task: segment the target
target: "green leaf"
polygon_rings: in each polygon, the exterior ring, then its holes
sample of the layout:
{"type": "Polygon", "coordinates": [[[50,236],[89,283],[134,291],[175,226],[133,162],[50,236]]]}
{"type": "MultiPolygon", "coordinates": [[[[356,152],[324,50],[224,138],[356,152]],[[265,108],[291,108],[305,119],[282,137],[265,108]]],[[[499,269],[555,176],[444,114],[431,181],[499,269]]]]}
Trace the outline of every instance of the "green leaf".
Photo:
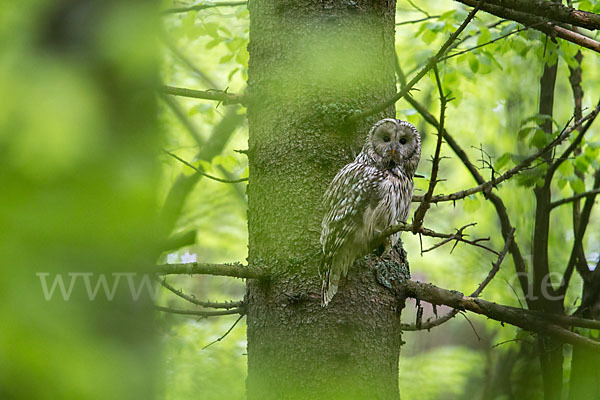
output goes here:
{"type": "Polygon", "coordinates": [[[586,173],[589,167],[589,162],[587,158],[585,155],[581,155],[575,158],[575,166],[580,172],[585,173],[586,173]]]}
{"type": "Polygon", "coordinates": [[[510,42],[511,46],[518,54],[523,55],[526,53],[529,47],[527,43],[523,38],[519,37],[514,37],[510,42]]]}
{"type": "Polygon", "coordinates": [[[429,45],[430,44],[436,39],[437,35],[437,33],[433,31],[429,30],[426,30],[424,34],[422,35],[422,39],[424,43],[429,45]]]}
{"type": "Polygon", "coordinates": [[[217,38],[210,41],[210,42],[206,44],[206,49],[211,49],[215,47],[222,42],[220,38],[217,38]]]}
{"type": "Polygon", "coordinates": [[[568,161],[565,161],[560,164],[558,171],[559,173],[566,178],[573,176],[574,176],[574,169],[572,164],[568,161]]]}
{"type": "Polygon", "coordinates": [[[530,142],[530,145],[540,148],[544,147],[548,142],[550,135],[546,134],[542,129],[538,128],[537,128],[530,142]]]}
{"type": "Polygon", "coordinates": [[[477,73],[477,72],[479,68],[479,62],[475,55],[471,53],[467,53],[467,58],[469,65],[470,68],[473,73],[477,73]]]}
{"type": "Polygon", "coordinates": [[[500,170],[505,166],[507,165],[510,160],[511,162],[511,154],[507,152],[506,154],[505,152],[502,156],[498,158],[494,164],[494,169],[499,170],[500,170]]]}
{"type": "Polygon", "coordinates": [[[438,19],[438,20],[442,21],[449,20],[454,20],[454,18],[453,18],[456,11],[455,9],[442,13],[438,19]]]}
{"type": "Polygon", "coordinates": [[[238,67],[236,68],[234,68],[228,75],[228,81],[232,81],[231,80],[235,73],[239,71],[241,69],[238,67]]]}
{"type": "Polygon", "coordinates": [[[578,178],[571,181],[570,180],[570,185],[575,192],[577,193],[581,193],[585,192],[586,188],[585,187],[585,183],[580,179],[578,178]]]}
{"type": "Polygon", "coordinates": [[[500,36],[506,35],[513,31],[517,29],[517,23],[513,22],[511,22],[511,23],[503,25],[503,26],[500,31],[500,36]]]}
{"type": "Polygon", "coordinates": [[[525,124],[529,122],[534,121],[536,124],[541,125],[547,121],[548,120],[552,120],[552,116],[545,114],[536,114],[523,120],[522,124],[525,124]]]}
{"type": "Polygon", "coordinates": [[[445,28],[446,24],[447,23],[441,22],[431,22],[426,24],[428,30],[432,32],[441,32],[445,28]]]}
{"type": "Polygon", "coordinates": [[[517,136],[519,140],[523,141],[533,132],[540,128],[533,126],[527,126],[529,127],[524,127],[519,130],[517,136]]]}
{"type": "Polygon", "coordinates": [[[218,30],[220,26],[219,24],[212,22],[208,22],[210,23],[204,23],[203,26],[206,31],[207,34],[216,39],[220,37],[218,33],[218,30]]]}
{"type": "Polygon", "coordinates": [[[491,39],[491,34],[488,28],[486,27],[482,27],[481,26],[480,31],[481,32],[478,38],[477,43],[478,46],[486,43],[490,41],[491,39]]]}
{"type": "Polygon", "coordinates": [[[233,53],[229,53],[220,58],[219,63],[219,64],[223,64],[228,62],[231,61],[234,55],[233,53]]]}

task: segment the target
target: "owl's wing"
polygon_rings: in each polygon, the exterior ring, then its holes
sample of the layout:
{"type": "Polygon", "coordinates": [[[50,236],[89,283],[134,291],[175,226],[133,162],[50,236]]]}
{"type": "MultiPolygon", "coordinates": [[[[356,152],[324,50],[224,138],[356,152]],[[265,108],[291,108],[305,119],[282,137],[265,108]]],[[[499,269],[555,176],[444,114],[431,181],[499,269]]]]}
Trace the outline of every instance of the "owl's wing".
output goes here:
{"type": "Polygon", "coordinates": [[[324,259],[324,264],[330,264],[331,260],[336,253],[354,234],[362,223],[363,214],[369,204],[377,201],[372,197],[377,196],[378,172],[375,168],[355,162],[347,165],[339,171],[332,181],[324,196],[324,202],[328,210],[322,222],[322,231],[320,240],[323,247],[324,259]]]}

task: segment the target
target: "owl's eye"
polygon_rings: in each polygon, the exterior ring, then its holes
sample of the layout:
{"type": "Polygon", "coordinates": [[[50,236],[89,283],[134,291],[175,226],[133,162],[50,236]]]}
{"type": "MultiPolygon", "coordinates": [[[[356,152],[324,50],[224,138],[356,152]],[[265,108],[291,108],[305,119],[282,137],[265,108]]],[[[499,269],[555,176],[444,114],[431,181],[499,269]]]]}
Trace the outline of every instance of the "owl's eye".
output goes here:
{"type": "Polygon", "coordinates": [[[383,135],[383,141],[386,142],[390,142],[390,140],[391,140],[389,135],[385,135],[384,137],[383,135]]]}
{"type": "Polygon", "coordinates": [[[400,142],[402,145],[406,144],[407,141],[406,138],[402,138],[401,137],[400,142]]]}

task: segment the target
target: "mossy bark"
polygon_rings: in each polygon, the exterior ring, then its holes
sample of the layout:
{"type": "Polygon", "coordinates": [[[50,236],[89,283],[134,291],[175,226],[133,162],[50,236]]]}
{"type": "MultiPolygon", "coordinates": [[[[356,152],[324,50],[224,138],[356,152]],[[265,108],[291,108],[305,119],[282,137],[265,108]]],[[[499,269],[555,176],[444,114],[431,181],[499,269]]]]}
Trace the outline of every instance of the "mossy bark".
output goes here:
{"type": "Polygon", "coordinates": [[[394,64],[394,26],[395,2],[379,0],[337,1],[308,1],[254,0],[249,2],[250,28],[248,93],[252,100],[248,108],[250,132],[249,145],[250,180],[248,186],[249,264],[266,266],[273,277],[267,282],[249,281],[247,288],[248,314],[248,399],[316,398],[398,399],[398,358],[401,341],[399,304],[395,295],[377,283],[372,269],[365,263],[356,263],[328,308],[320,307],[319,244],[320,224],[324,211],[321,203],[322,195],[335,173],[361,150],[369,126],[379,118],[394,116],[393,107],[351,127],[343,123],[345,117],[357,111],[368,109],[395,93],[394,64]]]}

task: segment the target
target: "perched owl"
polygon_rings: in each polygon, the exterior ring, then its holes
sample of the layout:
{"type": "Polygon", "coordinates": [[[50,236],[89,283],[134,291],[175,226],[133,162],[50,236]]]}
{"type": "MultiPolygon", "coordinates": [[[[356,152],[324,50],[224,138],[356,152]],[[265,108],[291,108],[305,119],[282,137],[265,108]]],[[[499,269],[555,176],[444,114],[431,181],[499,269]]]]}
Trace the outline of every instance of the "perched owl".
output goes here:
{"type": "MultiPolygon", "coordinates": [[[[324,254],[322,264],[327,271],[322,285],[322,306],[327,306],[337,291],[340,277],[345,277],[349,268],[357,258],[366,255],[373,241],[381,231],[394,224],[406,221],[410,208],[413,191],[413,177],[420,159],[421,148],[420,135],[414,126],[408,122],[387,118],[379,121],[370,129],[365,145],[355,160],[342,168],[333,179],[323,197],[327,210],[322,222],[321,242],[324,254]]],[[[386,251],[397,242],[401,233],[396,233],[386,244],[386,251]]]]}

